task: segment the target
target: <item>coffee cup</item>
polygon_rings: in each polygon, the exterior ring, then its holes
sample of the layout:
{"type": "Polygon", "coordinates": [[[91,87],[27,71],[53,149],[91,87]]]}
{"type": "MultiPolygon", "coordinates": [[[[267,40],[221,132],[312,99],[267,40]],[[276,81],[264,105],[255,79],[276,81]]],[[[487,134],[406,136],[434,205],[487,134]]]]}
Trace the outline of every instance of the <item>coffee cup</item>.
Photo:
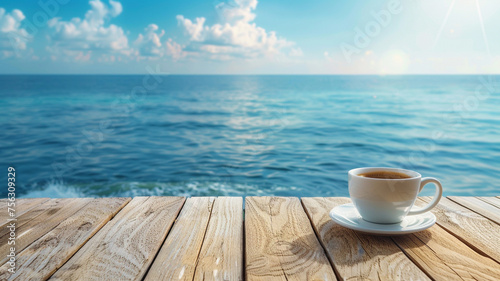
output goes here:
{"type": "Polygon", "coordinates": [[[348,181],[350,197],[354,205],[363,219],[370,222],[388,224],[401,222],[408,215],[416,215],[424,213],[430,210],[438,204],[441,198],[443,190],[441,184],[437,179],[428,177],[424,178],[417,172],[409,170],[396,168],[374,167],[352,169],[348,173],[348,181]],[[418,209],[412,208],[418,195],[426,184],[433,183],[436,189],[434,197],[427,206],[418,209]]]}

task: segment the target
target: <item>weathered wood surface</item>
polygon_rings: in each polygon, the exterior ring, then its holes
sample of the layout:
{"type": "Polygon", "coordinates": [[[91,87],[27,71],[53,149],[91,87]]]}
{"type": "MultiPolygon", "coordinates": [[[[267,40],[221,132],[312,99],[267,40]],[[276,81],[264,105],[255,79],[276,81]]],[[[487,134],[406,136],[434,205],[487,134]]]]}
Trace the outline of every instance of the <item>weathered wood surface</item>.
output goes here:
{"type": "MultiPolygon", "coordinates": [[[[421,268],[434,280],[497,280],[500,275],[500,264],[488,257],[482,255],[472,249],[464,243],[438,225],[436,225],[426,230],[408,235],[394,236],[393,239],[404,252],[421,268]]],[[[416,205],[425,206],[421,201],[416,205]]]]}
{"type": "MultiPolygon", "coordinates": [[[[53,200],[46,202],[49,204],[43,204],[39,206],[41,208],[35,208],[21,216],[19,220],[19,226],[17,226],[16,233],[15,247],[17,251],[21,251],[33,242],[51,230],[64,220],[72,215],[89,203],[91,199],[87,198],[82,198],[80,199],[58,199],[51,202],[53,200]],[[23,217],[28,217],[32,211],[36,216],[26,221],[23,220],[23,217]]],[[[5,227],[0,230],[0,253],[7,253],[11,246],[7,243],[9,234],[9,230],[5,227]]],[[[7,255],[2,255],[0,258],[0,264],[7,262],[7,255]]]]}
{"type": "Polygon", "coordinates": [[[149,267],[182,206],[185,199],[181,197],[136,197],[129,203],[109,222],[95,235],[67,262],[52,276],[51,280],[141,280],[149,267]]]}
{"type": "Polygon", "coordinates": [[[302,198],[302,203],[311,221],[316,233],[327,253],[338,275],[344,280],[429,280],[425,273],[409,259],[389,237],[379,236],[375,236],[359,233],[343,227],[332,221],[329,216],[329,212],[333,207],[352,202],[347,198],[318,198],[302,198]]]}
{"type": "MultiPolygon", "coordinates": [[[[437,223],[470,247],[477,251],[486,255],[494,259],[495,261],[500,262],[500,231],[500,225],[454,202],[447,198],[442,198],[438,206],[431,211],[437,216],[437,223]]],[[[430,202],[431,197],[422,197],[416,200],[421,204],[430,202]]]]}
{"type": "Polygon", "coordinates": [[[315,234],[298,198],[280,197],[247,197],[245,206],[246,258],[246,280],[337,280],[333,270],[315,234]]]}
{"type": "Polygon", "coordinates": [[[484,201],[500,209],[500,198],[492,197],[478,197],[479,199],[484,201]]]}
{"type": "MultiPolygon", "coordinates": [[[[16,220],[17,227],[19,227],[41,214],[47,211],[48,210],[54,210],[63,206],[68,203],[70,199],[52,199],[35,206],[23,214],[17,216],[17,222],[16,220]]],[[[2,228],[0,230],[0,238],[2,235],[2,231],[4,231],[3,226],[7,223],[3,224],[2,223],[2,228]]]]}
{"type": "Polygon", "coordinates": [[[447,198],[451,200],[487,218],[499,224],[500,224],[500,209],[478,198],[474,197],[462,197],[452,196],[447,198]]]}
{"type": "Polygon", "coordinates": [[[218,197],[214,203],[210,220],[201,251],[199,255],[194,280],[234,280],[236,281],[244,279],[243,248],[243,201],[241,197],[218,197]]]}
{"type": "MultiPolygon", "coordinates": [[[[11,206],[15,211],[15,218],[17,218],[33,208],[49,200],[49,198],[34,198],[32,199],[16,199],[14,202],[16,206],[11,206]]],[[[13,202],[6,199],[2,199],[0,205],[0,210],[2,210],[0,213],[0,228],[3,228],[5,224],[7,224],[6,220],[11,218],[7,210],[9,206],[8,204],[13,202]]]]}
{"type": "Polygon", "coordinates": [[[434,280],[497,280],[500,275],[500,265],[493,260],[478,253],[442,228],[438,226],[434,226],[427,230],[415,234],[396,236],[393,237],[394,240],[408,256],[434,280]]]}
{"type": "MultiPolygon", "coordinates": [[[[10,247],[7,243],[10,232],[4,223],[0,231],[0,280],[119,280],[394,280],[497,280],[500,275],[500,227],[499,221],[500,197],[456,197],[442,198],[439,205],[431,211],[437,216],[437,224],[424,231],[400,236],[379,236],[364,234],[341,227],[329,218],[328,213],[333,207],[350,202],[349,198],[331,198],[247,197],[244,213],[242,197],[198,197],[186,199],[181,197],[137,197],[132,200],[128,198],[74,199],[16,199],[16,273],[7,272],[11,265],[5,262],[10,247]]],[[[418,198],[416,205],[422,206],[430,201],[429,197],[418,198]]],[[[0,207],[6,207],[7,201],[1,198],[0,207]]]]}
{"type": "Polygon", "coordinates": [[[193,280],[199,253],[201,248],[213,207],[214,197],[194,197],[187,200],[176,222],[149,271],[145,280],[193,280]]]}
{"type": "Polygon", "coordinates": [[[102,198],[93,200],[72,216],[66,219],[55,228],[34,242],[23,251],[17,255],[17,273],[11,274],[7,271],[10,266],[6,264],[0,268],[0,280],[44,280],[48,278],[70,258],[85,242],[114,216],[131,198],[102,198]]]}

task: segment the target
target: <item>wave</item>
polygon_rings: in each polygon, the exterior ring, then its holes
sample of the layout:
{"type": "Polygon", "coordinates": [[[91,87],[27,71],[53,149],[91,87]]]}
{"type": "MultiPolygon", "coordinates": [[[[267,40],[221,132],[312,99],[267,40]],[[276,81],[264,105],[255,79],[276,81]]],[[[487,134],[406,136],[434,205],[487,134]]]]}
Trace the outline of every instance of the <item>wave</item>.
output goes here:
{"type": "Polygon", "coordinates": [[[56,198],[71,198],[92,197],[84,193],[80,188],[76,186],[66,185],[61,182],[49,182],[44,186],[40,189],[34,188],[19,196],[21,198],[39,198],[43,197],[56,198]]]}
{"type": "Polygon", "coordinates": [[[220,181],[216,182],[191,181],[189,182],[130,182],[108,183],[70,184],[59,182],[49,182],[41,187],[35,187],[20,195],[19,198],[33,198],[46,197],[53,198],[112,197],[160,196],[183,196],[187,197],[198,196],[249,196],[280,195],[285,191],[292,191],[297,192],[299,188],[292,186],[269,186],[267,187],[254,185],[220,181]]]}

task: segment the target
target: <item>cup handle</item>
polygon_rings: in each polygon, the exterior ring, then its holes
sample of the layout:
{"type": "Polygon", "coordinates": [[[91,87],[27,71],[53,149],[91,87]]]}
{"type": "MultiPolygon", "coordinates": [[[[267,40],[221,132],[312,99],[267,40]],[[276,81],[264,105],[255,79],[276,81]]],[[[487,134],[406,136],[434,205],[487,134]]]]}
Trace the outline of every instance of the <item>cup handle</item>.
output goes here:
{"type": "Polygon", "coordinates": [[[436,187],[436,191],[432,200],[428,205],[423,208],[418,209],[414,210],[413,209],[407,214],[410,215],[416,215],[424,213],[430,210],[436,206],[439,202],[442,196],[443,191],[441,183],[437,180],[437,179],[428,177],[422,179],[420,184],[420,188],[419,193],[427,183],[434,183],[435,187],[436,187]]]}

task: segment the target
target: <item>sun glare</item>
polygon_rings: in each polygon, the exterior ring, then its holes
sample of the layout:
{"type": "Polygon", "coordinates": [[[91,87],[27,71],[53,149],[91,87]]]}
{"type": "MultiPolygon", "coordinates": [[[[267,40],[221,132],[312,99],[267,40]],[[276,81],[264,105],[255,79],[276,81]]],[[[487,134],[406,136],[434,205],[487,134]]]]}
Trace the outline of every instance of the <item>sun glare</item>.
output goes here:
{"type": "MultiPolygon", "coordinates": [[[[472,1],[466,1],[468,2],[466,3],[475,4],[475,8],[478,16],[482,35],[485,47],[489,56],[491,57],[491,54],[488,41],[485,30],[483,17],[481,11],[479,0],[474,0],[472,1]]],[[[450,5],[448,9],[440,27],[433,45],[433,48],[435,48],[439,41],[441,37],[443,31],[454,8],[456,1],[457,0],[453,0],[450,5]]],[[[450,33],[455,33],[455,29],[450,29],[450,33]]],[[[474,9],[472,7],[468,7],[469,11],[474,9]]]]}

